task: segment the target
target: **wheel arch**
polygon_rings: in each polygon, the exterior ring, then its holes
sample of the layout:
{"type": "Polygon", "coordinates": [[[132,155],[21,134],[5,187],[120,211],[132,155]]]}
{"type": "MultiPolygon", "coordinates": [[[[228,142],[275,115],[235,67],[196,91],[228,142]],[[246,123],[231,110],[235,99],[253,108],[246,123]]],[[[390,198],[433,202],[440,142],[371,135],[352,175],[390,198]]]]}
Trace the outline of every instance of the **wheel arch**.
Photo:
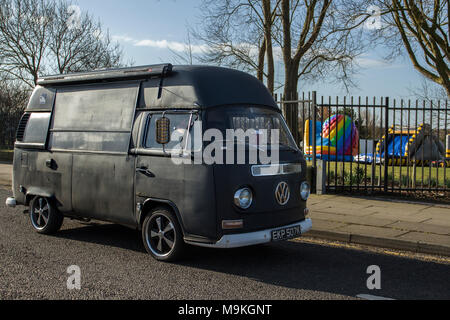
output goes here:
{"type": "Polygon", "coordinates": [[[138,214],[138,226],[141,231],[142,225],[145,218],[152,209],[159,207],[165,207],[173,212],[175,215],[181,228],[184,237],[185,234],[184,227],[180,212],[177,206],[172,201],[168,200],[152,198],[148,198],[142,203],[142,207],[138,214]]]}
{"type": "Polygon", "coordinates": [[[55,195],[47,190],[40,188],[30,187],[26,194],[26,205],[29,205],[33,198],[34,198],[37,196],[43,197],[46,198],[53,200],[55,200],[55,195]]]}

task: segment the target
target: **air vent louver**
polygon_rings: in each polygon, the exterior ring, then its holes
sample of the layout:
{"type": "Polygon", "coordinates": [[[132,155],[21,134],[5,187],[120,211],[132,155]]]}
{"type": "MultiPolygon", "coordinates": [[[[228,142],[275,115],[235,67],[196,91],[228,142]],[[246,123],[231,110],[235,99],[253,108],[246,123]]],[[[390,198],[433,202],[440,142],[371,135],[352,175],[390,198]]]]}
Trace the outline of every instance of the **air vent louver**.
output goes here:
{"type": "Polygon", "coordinates": [[[25,131],[28,121],[30,117],[30,113],[25,113],[22,117],[20,121],[19,125],[17,129],[16,136],[16,140],[19,142],[23,142],[25,131]]]}

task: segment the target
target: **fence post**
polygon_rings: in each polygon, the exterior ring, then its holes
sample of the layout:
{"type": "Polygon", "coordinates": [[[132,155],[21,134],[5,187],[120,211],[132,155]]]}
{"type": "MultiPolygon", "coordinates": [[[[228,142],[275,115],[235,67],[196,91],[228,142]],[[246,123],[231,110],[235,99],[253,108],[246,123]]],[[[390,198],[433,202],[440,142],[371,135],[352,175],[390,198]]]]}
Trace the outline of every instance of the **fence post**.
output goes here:
{"type": "Polygon", "coordinates": [[[317,162],[316,177],[315,181],[316,187],[316,194],[321,195],[326,194],[326,183],[327,179],[326,172],[326,161],[322,160],[318,160],[317,162]]]}
{"type": "Polygon", "coordinates": [[[389,126],[389,97],[387,97],[385,103],[385,132],[384,153],[384,192],[388,192],[388,167],[389,169],[388,162],[388,146],[389,126]]]}
{"type": "Polygon", "coordinates": [[[316,170],[317,165],[316,148],[316,138],[315,140],[316,135],[317,111],[317,100],[316,91],[312,91],[312,100],[311,107],[313,112],[312,127],[312,136],[313,160],[313,164],[312,166],[314,170],[314,174],[316,174],[315,170],[316,170]]]}

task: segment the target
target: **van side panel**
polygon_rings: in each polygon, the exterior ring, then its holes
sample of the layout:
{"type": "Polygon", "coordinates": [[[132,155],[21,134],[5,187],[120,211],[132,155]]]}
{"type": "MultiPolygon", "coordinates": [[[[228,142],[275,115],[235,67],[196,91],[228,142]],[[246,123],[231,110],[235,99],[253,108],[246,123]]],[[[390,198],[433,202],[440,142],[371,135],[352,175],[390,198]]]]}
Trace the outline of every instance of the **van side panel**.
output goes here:
{"type": "Polygon", "coordinates": [[[186,232],[191,235],[204,237],[209,239],[218,240],[218,230],[216,208],[216,200],[214,178],[213,170],[212,166],[204,165],[185,165],[184,188],[183,216],[186,226],[186,232]]]}
{"type": "Polygon", "coordinates": [[[204,165],[190,165],[186,164],[180,165],[175,164],[170,157],[143,155],[138,155],[136,168],[146,167],[152,173],[147,175],[140,173],[136,173],[136,193],[139,202],[148,198],[164,200],[168,200],[174,204],[180,213],[180,223],[183,229],[185,236],[193,236],[202,237],[211,240],[217,240],[216,211],[215,207],[214,180],[212,167],[204,165]]]}
{"type": "MultiPolygon", "coordinates": [[[[136,168],[146,168],[149,170],[149,174],[144,174],[136,171],[136,195],[140,198],[153,198],[163,200],[168,200],[175,204],[181,214],[183,204],[184,176],[184,165],[176,165],[167,157],[143,155],[138,155],[137,157],[136,168]]],[[[184,221],[181,221],[181,222],[184,227],[184,221]]]]}
{"type": "Polygon", "coordinates": [[[73,209],[79,216],[114,222],[132,226],[136,226],[136,221],[134,213],[134,173],[135,169],[134,156],[122,155],[80,154],[73,154],[73,185],[72,189],[73,209]]]}
{"type": "Polygon", "coordinates": [[[72,155],[70,154],[61,153],[39,152],[37,154],[35,166],[35,174],[36,178],[33,182],[33,187],[42,187],[42,189],[48,188],[48,191],[52,193],[57,202],[58,209],[63,213],[72,211],[72,199],[71,195],[72,183],[72,155]],[[52,167],[47,166],[48,160],[52,161],[52,167]],[[40,180],[41,186],[36,182],[40,180]]]}
{"type": "Polygon", "coordinates": [[[43,151],[20,149],[16,149],[14,163],[14,194],[19,204],[26,204],[26,195],[31,196],[40,195],[52,197],[56,200],[58,208],[61,212],[72,212],[72,206],[71,191],[72,185],[71,180],[72,154],[59,154],[43,151]],[[47,165],[47,160],[51,160],[53,165],[50,169],[47,165]],[[25,193],[18,192],[21,185],[25,188],[25,193]]]}

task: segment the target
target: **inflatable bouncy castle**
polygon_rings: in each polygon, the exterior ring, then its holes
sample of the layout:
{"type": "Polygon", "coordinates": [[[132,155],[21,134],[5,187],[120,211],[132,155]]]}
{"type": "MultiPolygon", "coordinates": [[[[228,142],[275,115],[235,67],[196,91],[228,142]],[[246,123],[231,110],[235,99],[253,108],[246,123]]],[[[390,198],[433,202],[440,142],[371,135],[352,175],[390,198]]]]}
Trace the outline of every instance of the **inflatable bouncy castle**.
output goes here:
{"type": "Polygon", "coordinates": [[[422,124],[417,128],[413,128],[405,129],[400,126],[392,126],[388,131],[388,137],[383,136],[376,147],[377,157],[380,157],[381,162],[384,162],[386,146],[387,143],[387,149],[388,165],[406,165],[408,161],[418,164],[428,165],[430,161],[440,161],[445,159],[445,147],[439,140],[438,136],[435,135],[430,125],[426,124],[422,124]]]}
{"type": "Polygon", "coordinates": [[[306,156],[312,156],[313,152],[313,138],[316,142],[316,158],[331,161],[352,161],[354,156],[358,155],[359,143],[359,133],[352,119],[346,115],[338,114],[332,116],[323,123],[319,122],[316,122],[316,131],[314,134],[310,119],[305,122],[304,148],[306,156]]]}

